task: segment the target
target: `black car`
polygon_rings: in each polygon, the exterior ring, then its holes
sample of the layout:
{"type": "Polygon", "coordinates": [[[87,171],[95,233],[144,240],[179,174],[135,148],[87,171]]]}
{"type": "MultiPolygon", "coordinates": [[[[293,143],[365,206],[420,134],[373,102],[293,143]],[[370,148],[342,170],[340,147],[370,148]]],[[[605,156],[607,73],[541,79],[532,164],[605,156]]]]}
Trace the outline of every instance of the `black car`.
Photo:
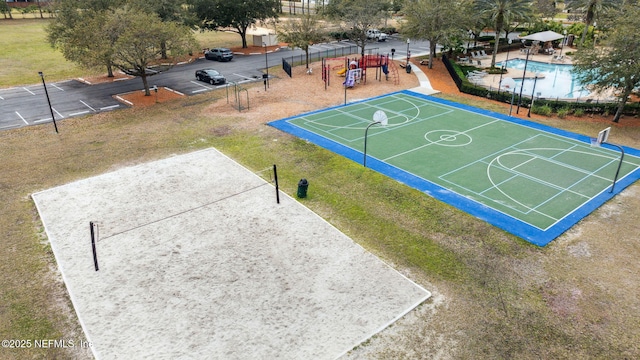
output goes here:
{"type": "Polygon", "coordinates": [[[197,80],[207,82],[213,85],[220,84],[224,84],[226,81],[225,77],[216,70],[212,69],[204,69],[200,70],[197,70],[195,74],[197,80]]]}
{"type": "Polygon", "coordinates": [[[231,61],[233,58],[233,54],[230,49],[226,48],[214,48],[207,51],[205,53],[205,58],[209,60],[227,61],[231,61]]]}

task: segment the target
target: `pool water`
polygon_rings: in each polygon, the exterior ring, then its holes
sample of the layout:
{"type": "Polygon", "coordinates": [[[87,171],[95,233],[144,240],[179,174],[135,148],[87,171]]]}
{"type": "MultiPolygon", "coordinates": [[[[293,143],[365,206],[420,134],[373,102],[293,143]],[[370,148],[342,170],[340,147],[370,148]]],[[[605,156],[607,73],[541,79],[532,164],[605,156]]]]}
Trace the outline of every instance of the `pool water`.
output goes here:
{"type": "MultiPolygon", "coordinates": [[[[552,64],[528,60],[526,70],[527,74],[531,74],[535,73],[544,74],[545,78],[538,78],[536,82],[533,78],[524,80],[522,91],[523,96],[531,97],[532,93],[537,98],[561,98],[577,99],[591,94],[580,81],[578,81],[571,71],[574,66],[565,64],[552,64]]],[[[506,69],[510,68],[524,70],[525,66],[525,60],[521,59],[510,59],[506,61],[506,69]]],[[[517,85],[517,90],[519,93],[522,80],[521,78],[514,78],[517,85]]],[[[496,67],[501,67],[504,62],[496,63],[496,67]]]]}

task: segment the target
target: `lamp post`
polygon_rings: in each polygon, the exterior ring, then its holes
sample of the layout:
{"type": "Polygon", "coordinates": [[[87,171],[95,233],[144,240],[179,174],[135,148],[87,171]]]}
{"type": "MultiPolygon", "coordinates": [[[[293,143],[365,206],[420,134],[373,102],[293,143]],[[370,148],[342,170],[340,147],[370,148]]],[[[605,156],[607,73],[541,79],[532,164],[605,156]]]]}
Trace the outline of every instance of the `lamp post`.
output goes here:
{"type": "MultiPolygon", "coordinates": [[[[519,109],[521,104],[522,92],[523,90],[526,73],[530,51],[530,48],[526,48],[527,53],[526,56],[524,69],[521,84],[521,88],[520,90],[518,104],[516,113],[519,114],[519,109]]],[[[524,39],[523,42],[524,44],[524,39]]]]}
{"type": "Polygon", "coordinates": [[[408,68],[409,66],[410,52],[409,48],[410,44],[410,39],[408,38],[406,42],[407,42],[407,58],[406,67],[408,68]]]}
{"type": "Polygon", "coordinates": [[[266,74],[264,78],[264,83],[265,91],[267,90],[268,84],[269,73],[268,72],[268,56],[267,47],[266,43],[263,42],[264,49],[265,55],[265,64],[266,74]]]}
{"type": "Polygon", "coordinates": [[[509,38],[508,41],[508,50],[507,54],[506,59],[503,64],[501,68],[501,72],[500,76],[499,87],[501,87],[502,80],[503,74],[506,68],[506,63],[508,62],[509,58],[510,47],[512,43],[512,39],[509,38]]]}
{"type": "Polygon", "coordinates": [[[563,38],[562,45],[560,53],[560,56],[562,56],[562,54],[565,44],[566,46],[566,42],[567,30],[565,29],[564,28],[563,33],[564,37],[563,38]]]}
{"type": "Polygon", "coordinates": [[[534,79],[534,83],[531,96],[531,104],[530,104],[527,116],[530,117],[531,112],[531,108],[532,108],[534,103],[534,99],[535,89],[538,77],[537,74],[534,79]]]}
{"type": "Polygon", "coordinates": [[[55,131],[57,133],[59,133],[58,130],[51,104],[44,78],[43,72],[38,72],[39,76],[41,77],[46,96],[47,98],[48,104],[53,122],[55,131]]]}

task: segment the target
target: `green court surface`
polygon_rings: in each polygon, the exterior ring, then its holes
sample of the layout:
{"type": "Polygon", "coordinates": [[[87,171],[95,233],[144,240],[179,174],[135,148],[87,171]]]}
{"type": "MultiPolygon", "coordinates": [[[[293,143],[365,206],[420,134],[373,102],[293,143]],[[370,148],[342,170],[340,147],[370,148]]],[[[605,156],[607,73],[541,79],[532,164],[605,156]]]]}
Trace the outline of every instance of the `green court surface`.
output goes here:
{"type": "Polygon", "coordinates": [[[539,246],[544,246],[640,177],[640,152],[635,149],[617,147],[605,143],[602,147],[591,147],[591,138],[538,124],[408,91],[402,91],[378,97],[276,121],[270,125],[331,150],[448,203],[539,246]],[[381,109],[385,114],[389,124],[374,123],[374,113],[381,109]],[[611,188],[619,165],[620,169],[616,184],[611,188]],[[626,153],[621,163],[621,148],[626,153]]]}

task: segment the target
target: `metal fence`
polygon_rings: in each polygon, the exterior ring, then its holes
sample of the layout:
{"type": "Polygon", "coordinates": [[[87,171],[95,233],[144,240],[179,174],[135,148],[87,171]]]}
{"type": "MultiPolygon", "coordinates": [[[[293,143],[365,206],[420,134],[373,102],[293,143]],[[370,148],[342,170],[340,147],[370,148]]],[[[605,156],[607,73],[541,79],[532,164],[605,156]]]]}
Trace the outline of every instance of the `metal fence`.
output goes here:
{"type": "MultiPolygon", "coordinates": [[[[349,45],[351,46],[339,47],[311,53],[309,53],[309,63],[322,60],[324,58],[330,58],[341,57],[354,54],[360,54],[360,47],[356,45],[349,45]]],[[[306,54],[302,53],[303,54],[287,57],[283,57],[283,59],[287,59],[287,62],[293,66],[306,65],[306,54]]],[[[367,55],[375,54],[379,48],[372,48],[365,51],[367,55]]]]}

